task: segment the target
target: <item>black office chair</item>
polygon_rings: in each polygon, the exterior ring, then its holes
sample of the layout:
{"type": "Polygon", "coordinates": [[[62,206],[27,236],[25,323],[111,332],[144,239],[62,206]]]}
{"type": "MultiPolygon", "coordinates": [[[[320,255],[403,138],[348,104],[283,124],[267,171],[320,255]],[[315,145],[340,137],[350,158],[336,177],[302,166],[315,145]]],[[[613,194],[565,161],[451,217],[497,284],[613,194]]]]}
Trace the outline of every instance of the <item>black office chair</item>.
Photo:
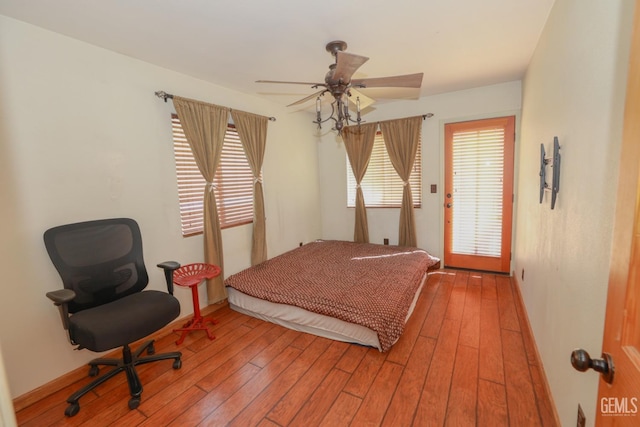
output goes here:
{"type": "Polygon", "coordinates": [[[70,417],[76,415],[80,408],[78,401],[85,394],[122,371],[126,373],[131,397],[128,403],[129,409],[136,409],[140,403],[142,386],[135,369],[136,365],[174,358],[173,369],[181,368],[181,352],[175,352],[156,355],[152,340],[146,342],[132,354],[130,344],[159,330],[176,318],[180,312],[179,302],[173,295],[173,271],[181,266],[171,261],[157,265],[165,270],[168,293],[154,290],[142,291],[149,281],[143,260],[141,235],[138,224],[132,219],[121,218],[91,221],[60,226],[47,230],[44,234],[45,245],[51,259],[62,279],[65,288],[45,294],[59,307],[63,324],[73,345],[96,352],[100,352],[122,347],[122,359],[97,358],[89,362],[89,376],[98,376],[100,365],[114,366],[111,370],[70,396],[65,414],[70,417]],[[146,350],[148,356],[140,356],[146,350]]]}

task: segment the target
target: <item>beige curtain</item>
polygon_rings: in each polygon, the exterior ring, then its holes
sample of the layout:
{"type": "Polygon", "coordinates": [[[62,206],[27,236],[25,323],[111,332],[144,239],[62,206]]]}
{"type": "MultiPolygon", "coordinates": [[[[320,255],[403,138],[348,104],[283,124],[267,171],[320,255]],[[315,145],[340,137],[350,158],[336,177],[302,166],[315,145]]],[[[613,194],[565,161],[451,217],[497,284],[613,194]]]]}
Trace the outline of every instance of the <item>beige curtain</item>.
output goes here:
{"type": "Polygon", "coordinates": [[[356,182],[355,218],[354,241],[362,243],[369,243],[368,224],[366,210],[363,193],[360,184],[366,172],[372,151],[377,127],[377,123],[370,123],[358,126],[349,126],[344,128],[342,132],[342,137],[348,157],[356,182]]]}
{"type": "Polygon", "coordinates": [[[215,303],[226,297],[223,281],[224,276],[223,263],[223,252],[221,232],[214,191],[214,177],[220,161],[223,143],[228,121],[229,109],[227,108],[175,96],[173,102],[187,140],[191,148],[200,171],[207,182],[204,191],[204,254],[205,262],[219,266],[223,270],[219,276],[207,281],[208,303],[215,303]]]}
{"type": "Polygon", "coordinates": [[[383,135],[387,151],[394,168],[404,183],[402,203],[400,213],[399,236],[399,246],[417,246],[417,242],[411,188],[409,182],[410,175],[413,167],[418,145],[422,122],[422,116],[380,122],[381,131],[383,135]]]}
{"type": "Polygon", "coordinates": [[[253,190],[254,204],[253,237],[252,242],[251,261],[251,265],[259,264],[267,259],[266,229],[263,188],[261,173],[266,143],[267,127],[267,117],[257,115],[240,111],[232,110],[231,114],[237,130],[254,177],[254,192],[253,190]]]}

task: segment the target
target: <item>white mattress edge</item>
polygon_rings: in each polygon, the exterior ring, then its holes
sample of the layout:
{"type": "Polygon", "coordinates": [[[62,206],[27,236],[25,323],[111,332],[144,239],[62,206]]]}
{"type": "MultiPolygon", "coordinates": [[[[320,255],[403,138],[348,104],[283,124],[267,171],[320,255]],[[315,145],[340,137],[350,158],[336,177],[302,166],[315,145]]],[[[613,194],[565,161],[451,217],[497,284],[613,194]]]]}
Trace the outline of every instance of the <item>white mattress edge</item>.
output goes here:
{"type": "MultiPolygon", "coordinates": [[[[377,333],[371,329],[367,327],[309,311],[295,306],[266,301],[246,294],[231,287],[227,287],[229,307],[238,312],[295,330],[339,341],[348,342],[381,349],[377,333]]],[[[426,280],[427,273],[425,273],[411,303],[405,321],[405,325],[413,312],[426,280]]]]}

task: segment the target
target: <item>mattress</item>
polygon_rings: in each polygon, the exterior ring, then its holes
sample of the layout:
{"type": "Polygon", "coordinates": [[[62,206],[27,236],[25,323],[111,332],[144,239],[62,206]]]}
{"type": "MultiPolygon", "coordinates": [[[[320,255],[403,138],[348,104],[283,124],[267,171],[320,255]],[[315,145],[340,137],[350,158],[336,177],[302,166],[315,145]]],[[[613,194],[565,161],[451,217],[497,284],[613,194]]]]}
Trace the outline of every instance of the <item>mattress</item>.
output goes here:
{"type": "Polygon", "coordinates": [[[386,351],[397,341],[412,310],[428,269],[440,261],[422,249],[338,241],[315,241],[228,277],[225,281],[231,307],[267,320],[300,330],[308,331],[346,341],[363,343],[386,351]],[[370,338],[373,330],[378,340],[370,338]],[[263,304],[258,300],[263,300],[272,304],[263,304]]]}
{"type": "MultiPolygon", "coordinates": [[[[367,327],[332,317],[312,312],[292,305],[276,303],[253,297],[231,287],[227,287],[229,305],[231,309],[250,316],[286,327],[290,329],[307,333],[334,340],[357,344],[376,348],[382,352],[377,333],[373,330],[367,327]]],[[[426,272],[415,295],[404,323],[410,318],[427,277],[426,272]]]]}

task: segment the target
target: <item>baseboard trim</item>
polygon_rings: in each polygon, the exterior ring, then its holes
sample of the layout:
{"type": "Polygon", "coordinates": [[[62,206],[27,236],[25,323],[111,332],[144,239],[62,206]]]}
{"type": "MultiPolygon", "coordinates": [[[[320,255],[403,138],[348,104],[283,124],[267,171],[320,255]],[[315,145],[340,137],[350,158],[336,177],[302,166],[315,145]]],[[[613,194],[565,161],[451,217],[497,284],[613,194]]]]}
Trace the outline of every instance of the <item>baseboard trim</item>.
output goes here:
{"type": "Polygon", "coordinates": [[[560,421],[547,379],[540,354],[537,347],[524,303],[519,282],[514,274],[511,278],[515,295],[515,302],[523,339],[533,383],[535,388],[535,394],[539,412],[542,419],[543,425],[550,425],[561,426],[560,421]]]}

